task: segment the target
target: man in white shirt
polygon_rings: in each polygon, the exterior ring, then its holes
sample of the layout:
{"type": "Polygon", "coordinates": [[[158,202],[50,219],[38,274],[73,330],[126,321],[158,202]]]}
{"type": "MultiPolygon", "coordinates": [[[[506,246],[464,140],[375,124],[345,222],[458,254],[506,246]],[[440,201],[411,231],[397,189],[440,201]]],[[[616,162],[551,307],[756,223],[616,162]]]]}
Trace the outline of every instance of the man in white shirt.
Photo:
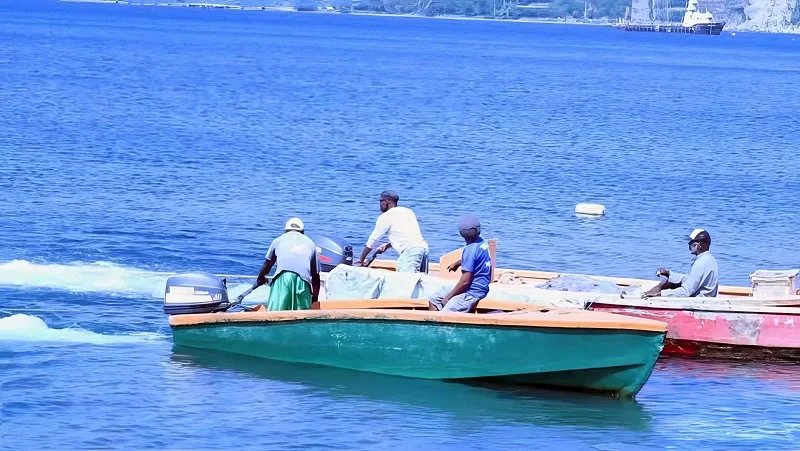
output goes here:
{"type": "Polygon", "coordinates": [[[379,246],[376,250],[376,254],[380,254],[393,247],[399,254],[396,271],[410,273],[421,272],[427,268],[426,262],[428,250],[428,246],[422,236],[417,219],[413,211],[405,207],[398,206],[399,196],[393,191],[386,190],[380,195],[380,208],[382,212],[377,221],[374,229],[368,239],[360,258],[361,266],[366,266],[365,260],[376,244],[384,235],[388,235],[388,243],[379,246]]]}

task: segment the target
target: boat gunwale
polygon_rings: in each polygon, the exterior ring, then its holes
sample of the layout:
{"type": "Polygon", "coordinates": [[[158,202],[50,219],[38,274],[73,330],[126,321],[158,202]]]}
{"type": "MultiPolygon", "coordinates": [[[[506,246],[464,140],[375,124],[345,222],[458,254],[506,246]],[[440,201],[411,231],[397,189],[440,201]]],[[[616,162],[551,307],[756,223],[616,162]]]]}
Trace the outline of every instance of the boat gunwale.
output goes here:
{"type": "MultiPolygon", "coordinates": [[[[547,331],[557,332],[574,330],[579,328],[564,326],[547,327],[543,326],[504,325],[488,324],[430,322],[404,319],[382,318],[328,318],[321,317],[317,318],[306,318],[288,319],[277,321],[266,321],[260,320],[225,322],[204,323],[175,326],[173,328],[183,329],[225,327],[233,324],[237,326],[270,325],[276,325],[298,323],[306,321],[353,323],[359,323],[363,324],[375,322],[389,321],[400,324],[428,324],[433,323],[448,327],[460,328],[493,329],[500,329],[506,331],[534,331],[538,332],[547,331]]],[[[650,330],[626,328],[585,328],[589,330],[594,330],[602,332],[660,334],[666,333],[650,330]]]]}
{"type": "MultiPolygon", "coordinates": [[[[525,269],[499,268],[495,268],[493,282],[498,282],[503,275],[510,274],[522,279],[537,280],[546,281],[558,276],[584,276],[615,283],[620,286],[624,287],[631,286],[640,286],[644,289],[654,286],[659,282],[656,280],[630,278],[596,275],[590,275],[566,272],[544,271],[525,269]]],[[[719,285],[719,293],[726,296],[753,299],[763,299],[752,297],[752,287],[740,286],[735,286],[719,285]]],[[[372,268],[392,271],[396,271],[396,260],[377,259],[369,266],[372,268]]],[[[430,262],[429,267],[429,275],[435,275],[441,271],[441,263],[430,262]]]]}
{"type": "Polygon", "coordinates": [[[372,308],[364,309],[321,309],[286,311],[268,311],[174,315],[169,317],[169,325],[174,328],[219,324],[268,323],[290,322],[308,320],[348,320],[416,322],[428,324],[435,323],[445,325],[468,325],[501,327],[582,329],[628,330],[646,332],[667,333],[667,324],[661,321],[630,317],[616,314],[575,309],[543,309],[539,311],[527,309],[504,313],[490,314],[480,314],[372,308]]]}
{"type": "MultiPolygon", "coordinates": [[[[587,302],[587,308],[592,309],[596,307],[605,308],[625,308],[645,310],[671,310],[750,314],[763,315],[767,314],[784,315],[795,315],[800,316],[800,308],[789,306],[749,305],[742,303],[729,303],[697,302],[696,298],[655,298],[646,299],[627,299],[603,301],[587,302]],[[675,300],[683,301],[675,304],[675,300]]],[[[705,300],[714,298],[701,298],[705,300]]]]}

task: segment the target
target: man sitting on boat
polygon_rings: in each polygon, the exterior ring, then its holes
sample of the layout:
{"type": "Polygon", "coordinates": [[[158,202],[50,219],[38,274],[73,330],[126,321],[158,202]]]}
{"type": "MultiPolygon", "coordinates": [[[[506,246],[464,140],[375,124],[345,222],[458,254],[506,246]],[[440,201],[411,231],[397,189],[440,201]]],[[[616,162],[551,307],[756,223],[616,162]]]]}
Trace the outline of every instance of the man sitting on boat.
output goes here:
{"type": "Polygon", "coordinates": [[[366,266],[365,260],[377,243],[384,235],[388,235],[388,243],[379,246],[376,250],[376,254],[380,254],[393,247],[399,254],[396,270],[398,272],[412,273],[423,272],[427,269],[425,263],[427,259],[428,246],[422,236],[416,216],[409,208],[398,206],[399,197],[397,193],[388,190],[381,193],[380,198],[380,208],[382,212],[377,221],[373,231],[369,237],[360,258],[361,266],[366,266]]]}
{"type": "Polygon", "coordinates": [[[682,297],[716,297],[718,293],[718,264],[710,252],[711,239],[709,233],[702,229],[696,229],[689,234],[689,248],[694,257],[688,274],[683,274],[661,268],[657,271],[657,275],[667,277],[667,279],[662,281],[655,287],[644,294],[645,297],[665,296],[682,297]]]}
{"type": "Polygon", "coordinates": [[[275,264],[279,265],[270,287],[267,309],[271,311],[278,310],[299,310],[310,309],[312,302],[317,302],[320,288],[320,262],[318,257],[316,244],[304,234],[304,223],[298,218],[292,218],[285,224],[285,233],[273,241],[266,255],[265,261],[258,275],[257,284],[262,286],[266,281],[267,275],[275,264]]]}
{"type": "Polygon", "coordinates": [[[445,287],[434,294],[429,300],[429,310],[436,310],[456,312],[469,312],[474,310],[478,302],[488,295],[492,266],[488,242],[480,237],[480,222],[478,218],[470,214],[461,218],[458,224],[459,232],[464,239],[467,245],[463,250],[461,259],[447,267],[449,271],[454,271],[461,267],[462,274],[452,291],[445,287]]]}

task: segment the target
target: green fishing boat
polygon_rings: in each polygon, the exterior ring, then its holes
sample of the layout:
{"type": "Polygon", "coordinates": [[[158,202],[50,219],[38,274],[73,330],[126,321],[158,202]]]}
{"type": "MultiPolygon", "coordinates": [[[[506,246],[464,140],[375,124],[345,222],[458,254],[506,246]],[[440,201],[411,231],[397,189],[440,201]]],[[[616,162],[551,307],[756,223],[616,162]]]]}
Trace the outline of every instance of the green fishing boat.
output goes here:
{"type": "Polygon", "coordinates": [[[374,300],[326,301],[314,305],[315,309],[300,311],[261,311],[173,314],[169,319],[175,345],[234,353],[281,361],[307,363],[415,378],[449,380],[489,379],[493,381],[565,388],[608,393],[621,397],[633,397],[647,381],[662,348],[667,325],[661,322],[612,314],[571,309],[543,309],[524,304],[483,300],[475,313],[427,312],[427,302],[422,300],[374,300]]]}

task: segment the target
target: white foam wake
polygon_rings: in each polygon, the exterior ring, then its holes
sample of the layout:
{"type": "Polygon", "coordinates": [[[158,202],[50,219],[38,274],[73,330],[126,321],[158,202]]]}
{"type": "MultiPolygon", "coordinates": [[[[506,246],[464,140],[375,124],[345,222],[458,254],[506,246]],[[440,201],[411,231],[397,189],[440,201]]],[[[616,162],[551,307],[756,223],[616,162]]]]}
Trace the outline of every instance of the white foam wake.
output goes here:
{"type": "Polygon", "coordinates": [[[132,268],[105,262],[64,264],[37,264],[22,260],[16,260],[0,264],[0,285],[5,285],[29,287],[42,287],[66,290],[76,292],[96,292],[113,293],[125,295],[143,295],[162,298],[166,280],[172,274],[155,272],[132,268]]]}
{"type": "Polygon", "coordinates": [[[83,343],[97,345],[106,345],[160,341],[167,338],[163,335],[147,332],[115,335],[101,334],[82,329],[69,328],[61,329],[51,328],[39,317],[22,314],[17,314],[0,319],[0,341],[37,342],[83,343]]]}
{"type": "MultiPolygon", "coordinates": [[[[105,262],[62,264],[38,264],[23,260],[16,260],[0,264],[0,286],[10,286],[59,289],[74,292],[106,293],[127,296],[144,296],[163,299],[167,278],[175,273],[149,271],[105,262]]],[[[228,282],[228,292],[231,300],[250,287],[252,282],[228,282]]],[[[268,297],[269,289],[266,285],[259,288],[247,297],[246,302],[265,302],[268,297]]]]}

